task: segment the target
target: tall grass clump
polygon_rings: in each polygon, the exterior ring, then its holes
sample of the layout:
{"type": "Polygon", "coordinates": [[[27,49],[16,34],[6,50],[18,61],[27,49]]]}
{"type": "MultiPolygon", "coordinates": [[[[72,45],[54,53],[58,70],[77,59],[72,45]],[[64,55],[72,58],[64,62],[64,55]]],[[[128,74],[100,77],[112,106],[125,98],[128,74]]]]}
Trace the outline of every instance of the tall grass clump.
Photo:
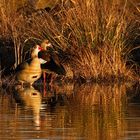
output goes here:
{"type": "MultiPolygon", "coordinates": [[[[128,25],[131,19],[128,18],[128,15],[131,14],[127,5],[127,1],[115,0],[109,1],[111,0],[81,0],[75,1],[73,0],[68,3],[67,2],[60,3],[55,7],[48,12],[42,10],[35,12],[30,16],[25,18],[22,14],[15,13],[15,19],[9,17],[8,21],[5,21],[4,25],[9,28],[10,25],[10,35],[12,38],[15,47],[16,63],[17,64],[21,62],[23,57],[23,49],[26,41],[33,39],[39,40],[40,41],[46,38],[50,40],[54,47],[61,55],[63,65],[69,65],[75,77],[77,78],[81,77],[85,79],[105,80],[109,80],[123,78],[132,78],[132,71],[126,67],[127,58],[125,57],[127,52],[125,43],[128,25]]],[[[4,17],[6,14],[3,14],[4,17]]]]}
{"type": "Polygon", "coordinates": [[[66,14],[67,20],[65,27],[72,31],[68,34],[69,38],[73,40],[71,47],[72,46],[76,45],[77,51],[75,55],[77,59],[74,57],[73,63],[77,65],[79,74],[84,77],[91,77],[91,75],[96,78],[100,77],[101,78],[105,79],[110,77],[117,78],[130,75],[130,71],[126,67],[125,53],[126,49],[125,44],[125,39],[126,31],[129,20],[127,17],[127,3],[125,2],[117,1],[113,0],[111,3],[107,0],[98,1],[94,0],[95,1],[88,0],[90,1],[80,1],[76,3],[74,8],[69,10],[66,14]]]}
{"type": "Polygon", "coordinates": [[[75,76],[78,77],[82,77],[86,79],[92,79],[90,78],[99,79],[117,79],[125,77],[131,77],[132,75],[131,70],[126,67],[126,61],[127,61],[125,53],[127,52],[125,44],[125,39],[127,32],[127,28],[129,23],[131,19],[128,18],[129,10],[128,12],[127,1],[123,2],[121,1],[111,0],[113,1],[105,0],[98,1],[96,0],[80,0],[72,3],[70,7],[65,7],[65,5],[60,5],[60,10],[54,12],[52,9],[52,13],[44,13],[39,16],[32,18],[33,27],[28,33],[36,34],[42,38],[48,38],[52,42],[55,47],[60,49],[67,54],[68,62],[70,64],[75,76]],[[35,33],[32,29],[36,29],[35,33]]]}

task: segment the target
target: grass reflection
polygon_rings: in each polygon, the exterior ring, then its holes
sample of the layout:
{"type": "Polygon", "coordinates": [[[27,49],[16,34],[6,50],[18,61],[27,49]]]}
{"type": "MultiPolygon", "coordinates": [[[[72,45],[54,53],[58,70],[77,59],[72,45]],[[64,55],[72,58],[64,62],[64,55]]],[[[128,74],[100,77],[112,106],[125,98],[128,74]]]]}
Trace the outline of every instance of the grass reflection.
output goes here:
{"type": "Polygon", "coordinates": [[[127,102],[127,90],[129,86],[127,86],[124,84],[100,85],[96,84],[84,84],[79,86],[78,84],[71,83],[60,84],[54,84],[51,88],[51,90],[46,90],[46,95],[44,98],[44,94],[33,88],[29,88],[19,89],[14,92],[14,99],[12,94],[8,98],[8,94],[6,94],[0,98],[0,103],[2,107],[6,107],[0,110],[0,122],[3,127],[0,132],[0,137],[4,137],[3,133],[8,127],[14,129],[13,137],[30,138],[35,138],[37,137],[47,139],[59,138],[64,139],[75,140],[80,139],[93,140],[111,140],[120,139],[125,137],[125,133],[129,122],[125,120],[125,113],[127,102]],[[3,119],[6,113],[10,118],[3,119]],[[14,100],[15,99],[15,107],[13,110],[14,100]],[[39,130],[40,133],[35,133],[39,130]],[[26,132],[20,130],[25,130],[26,128],[26,132]],[[18,102],[18,107],[16,106],[18,102]],[[12,110],[8,112],[7,110],[12,110]],[[24,105],[24,109],[22,108],[24,105]],[[11,100],[11,102],[8,101],[11,100]],[[19,106],[20,102],[20,108],[19,106]]]}
{"type": "Polygon", "coordinates": [[[75,106],[79,105],[78,109],[80,110],[75,110],[71,112],[71,120],[75,120],[76,122],[74,123],[76,125],[78,132],[79,130],[80,135],[84,135],[88,139],[90,140],[91,138],[96,140],[105,139],[110,140],[114,139],[118,139],[126,134],[124,134],[124,129],[126,125],[126,123],[124,119],[124,114],[125,106],[127,101],[126,92],[127,89],[125,84],[120,85],[116,84],[112,85],[113,86],[107,85],[100,85],[96,84],[90,85],[83,85],[76,90],[75,96],[71,98],[71,105],[73,105],[73,99],[75,103],[75,106]],[[81,126],[83,126],[83,131],[81,131],[81,126]],[[79,122],[79,120],[83,121],[79,123],[76,123],[77,122],[79,122]]]}

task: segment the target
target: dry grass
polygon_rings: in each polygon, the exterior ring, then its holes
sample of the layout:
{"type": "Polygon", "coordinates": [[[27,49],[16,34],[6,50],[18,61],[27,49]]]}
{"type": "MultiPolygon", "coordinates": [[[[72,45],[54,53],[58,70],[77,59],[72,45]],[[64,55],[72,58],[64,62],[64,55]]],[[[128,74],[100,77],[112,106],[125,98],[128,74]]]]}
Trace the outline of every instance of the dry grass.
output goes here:
{"type": "MultiPolygon", "coordinates": [[[[40,12],[34,13],[28,18],[20,14],[16,13],[11,13],[14,15],[7,15],[7,11],[1,7],[0,10],[2,27],[5,30],[1,30],[3,38],[11,38],[14,43],[16,60],[15,66],[21,62],[23,58],[23,51],[26,43],[32,40],[36,42],[40,42],[47,37],[52,43],[57,51],[61,50],[62,56],[66,56],[61,58],[64,65],[69,63],[75,77],[82,77],[88,79],[92,78],[99,79],[118,79],[124,77],[128,77],[130,80],[133,77],[132,70],[127,68],[126,65],[127,60],[126,55],[128,51],[126,47],[127,33],[128,25],[130,25],[132,18],[129,19],[128,16],[130,13],[129,9],[127,5],[127,1],[122,2],[121,0],[119,1],[114,0],[111,2],[108,0],[103,0],[99,1],[95,0],[91,0],[85,1],[79,0],[77,3],[76,1],[69,7],[65,7],[65,5],[60,4],[58,10],[56,8],[48,13],[44,11],[40,12]]],[[[29,43],[27,45],[31,47],[29,43]]]]}

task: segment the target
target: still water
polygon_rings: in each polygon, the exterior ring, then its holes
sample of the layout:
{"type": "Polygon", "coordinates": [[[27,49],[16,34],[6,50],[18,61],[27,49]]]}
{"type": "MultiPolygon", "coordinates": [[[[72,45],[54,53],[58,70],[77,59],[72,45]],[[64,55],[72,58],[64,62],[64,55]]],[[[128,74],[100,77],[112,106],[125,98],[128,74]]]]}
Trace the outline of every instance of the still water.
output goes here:
{"type": "Polygon", "coordinates": [[[0,139],[5,140],[140,140],[140,102],[139,87],[122,84],[107,85],[89,84],[83,85],[79,85],[72,83],[68,83],[62,84],[56,83],[50,88],[43,88],[42,85],[30,88],[26,87],[23,88],[15,87],[11,89],[6,88],[6,89],[0,91],[0,139]]]}

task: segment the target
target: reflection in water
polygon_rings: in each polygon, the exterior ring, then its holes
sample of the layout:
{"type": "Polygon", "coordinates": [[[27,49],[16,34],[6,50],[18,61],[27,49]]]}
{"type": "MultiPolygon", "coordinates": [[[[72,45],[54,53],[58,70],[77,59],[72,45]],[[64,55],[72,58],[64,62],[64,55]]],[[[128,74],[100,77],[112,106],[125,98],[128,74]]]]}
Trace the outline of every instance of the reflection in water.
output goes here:
{"type": "Polygon", "coordinates": [[[66,140],[122,140],[131,138],[135,140],[136,139],[140,139],[140,135],[139,133],[140,127],[139,123],[140,119],[140,104],[132,103],[130,102],[134,101],[128,98],[126,93],[132,94],[130,89],[129,91],[125,84],[120,85],[116,84],[112,85],[108,85],[88,84],[79,86],[79,85],[72,83],[67,83],[63,84],[57,83],[51,87],[51,91],[47,90],[45,98],[43,93],[33,88],[18,89],[11,94],[2,92],[0,99],[1,110],[0,111],[0,138],[10,139],[12,135],[12,139],[50,139],[59,140],[57,139],[66,140]]]}
{"type": "Polygon", "coordinates": [[[131,91],[130,89],[129,92],[126,93],[129,94],[128,103],[128,105],[125,111],[126,111],[125,113],[125,117],[126,125],[124,129],[125,133],[126,136],[131,140],[139,140],[140,138],[140,85],[133,85],[135,86],[131,87],[131,91]]]}
{"type": "Polygon", "coordinates": [[[18,99],[18,103],[20,98],[21,101],[19,101],[24,103],[26,107],[28,107],[32,109],[34,118],[35,126],[40,126],[40,117],[41,101],[41,93],[37,90],[36,90],[32,87],[30,88],[20,88],[18,89],[16,94],[15,95],[15,99],[19,98],[18,99]]]}
{"type": "MultiPolygon", "coordinates": [[[[77,88],[76,95],[70,100],[74,100],[74,103],[78,104],[81,111],[80,119],[78,120],[84,120],[84,126],[85,124],[84,133],[88,140],[92,137],[93,139],[98,140],[102,139],[113,140],[117,139],[122,136],[124,136],[124,131],[123,131],[125,124],[124,120],[123,119],[123,111],[122,111],[126,101],[125,99],[126,97],[126,86],[124,85],[118,85],[116,84],[112,86],[93,84],[95,85],[82,85],[81,87],[77,88]],[[82,115],[84,107],[84,113],[86,114],[82,115]]],[[[77,115],[73,115],[71,116],[75,116],[77,115]]],[[[76,120],[74,119],[73,119],[71,120],[76,120]]],[[[79,128],[80,130],[80,125],[79,128]]]]}

